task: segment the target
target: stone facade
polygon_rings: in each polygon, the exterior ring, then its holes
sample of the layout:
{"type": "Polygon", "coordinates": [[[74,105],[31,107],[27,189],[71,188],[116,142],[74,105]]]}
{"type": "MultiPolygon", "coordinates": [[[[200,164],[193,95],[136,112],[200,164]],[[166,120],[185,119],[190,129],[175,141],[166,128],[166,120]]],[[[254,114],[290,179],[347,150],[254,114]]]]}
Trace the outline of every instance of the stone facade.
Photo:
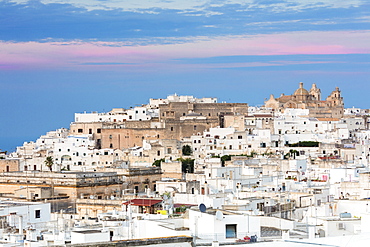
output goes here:
{"type": "Polygon", "coordinates": [[[112,128],[102,129],[101,140],[101,148],[107,148],[120,149],[133,147],[138,146],[142,146],[144,140],[156,140],[164,137],[164,129],[152,128],[126,128],[118,129],[112,128]]]}
{"type": "Polygon", "coordinates": [[[159,105],[159,119],[154,118],[149,121],[104,122],[98,122],[84,123],[76,122],[71,124],[70,129],[70,133],[74,135],[91,134],[96,142],[96,148],[108,148],[119,149],[128,148],[136,146],[142,146],[142,141],[145,140],[171,139],[180,140],[186,137],[203,133],[207,129],[221,125],[224,125],[224,116],[227,115],[231,116],[240,114],[241,115],[247,114],[248,110],[248,105],[244,103],[201,103],[179,102],[171,102],[168,104],[163,104],[159,105]]]}
{"type": "Polygon", "coordinates": [[[0,172],[5,172],[20,171],[20,160],[16,159],[0,159],[0,172]]]}
{"type": "Polygon", "coordinates": [[[309,92],[303,88],[303,84],[301,81],[299,88],[291,95],[286,95],[282,94],[279,98],[275,98],[272,94],[270,97],[265,103],[265,108],[271,108],[276,111],[283,111],[287,108],[292,108],[309,109],[309,116],[319,118],[342,118],[344,114],[344,107],[343,98],[341,97],[341,93],[338,87],[326,98],[326,100],[321,100],[321,90],[316,87],[316,84],[313,84],[309,92]]]}
{"type": "Polygon", "coordinates": [[[159,111],[160,109],[159,116],[160,120],[173,119],[179,119],[188,115],[193,114],[198,114],[209,119],[215,118],[217,119],[221,116],[230,113],[248,114],[248,105],[245,103],[202,103],[180,102],[171,102],[168,104],[159,104],[159,111]]]}
{"type": "Polygon", "coordinates": [[[145,192],[149,191],[147,190],[154,191],[156,190],[155,185],[156,181],[157,181],[161,180],[162,172],[160,168],[153,167],[149,167],[147,168],[133,168],[125,169],[125,170],[124,174],[126,178],[126,183],[122,186],[127,188],[125,189],[130,189],[135,190],[136,193],[145,192]]]}
{"type": "Polygon", "coordinates": [[[72,172],[60,173],[31,171],[33,172],[11,172],[3,173],[3,175],[0,179],[0,190],[4,193],[15,193],[16,190],[29,186],[46,187],[52,187],[53,192],[53,196],[68,196],[72,199],[79,198],[87,198],[92,197],[101,198],[113,195],[115,196],[120,194],[122,189],[122,176],[118,176],[117,173],[81,172],[72,172]]]}

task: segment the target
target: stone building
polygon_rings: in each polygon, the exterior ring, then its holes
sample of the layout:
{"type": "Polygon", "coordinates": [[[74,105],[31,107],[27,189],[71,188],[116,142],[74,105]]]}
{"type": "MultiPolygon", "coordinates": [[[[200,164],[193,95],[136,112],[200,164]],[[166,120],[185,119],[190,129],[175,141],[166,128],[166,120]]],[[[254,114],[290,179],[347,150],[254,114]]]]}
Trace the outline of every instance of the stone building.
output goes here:
{"type": "Polygon", "coordinates": [[[105,148],[122,149],[137,146],[141,146],[143,140],[148,140],[169,139],[180,140],[186,137],[203,133],[204,131],[217,126],[224,126],[224,115],[245,115],[248,111],[248,105],[245,103],[205,103],[183,102],[170,102],[167,104],[159,104],[159,118],[155,118],[145,121],[104,122],[75,122],[70,125],[70,133],[74,135],[91,134],[96,142],[96,148],[105,148]]]}
{"type": "Polygon", "coordinates": [[[18,159],[0,159],[0,172],[20,171],[20,160],[18,159]]]}
{"type": "Polygon", "coordinates": [[[61,173],[49,172],[29,171],[27,172],[5,172],[0,178],[0,190],[3,193],[15,193],[17,190],[28,187],[52,187],[52,196],[54,197],[58,196],[63,197],[67,196],[72,199],[81,198],[94,198],[101,199],[107,197],[120,195],[124,178],[115,172],[65,172],[61,173]]]}
{"type": "Polygon", "coordinates": [[[279,111],[283,112],[285,108],[290,108],[309,109],[309,116],[319,118],[342,118],[344,114],[344,106],[343,99],[341,96],[341,92],[338,87],[325,99],[327,100],[321,100],[321,90],[315,86],[317,84],[313,84],[311,89],[309,91],[303,88],[303,84],[301,81],[299,88],[291,95],[286,95],[282,94],[280,97],[276,98],[272,95],[270,97],[265,103],[265,108],[271,108],[276,111],[279,111]]]}
{"type": "Polygon", "coordinates": [[[167,104],[159,104],[159,120],[174,119],[179,119],[192,113],[198,114],[207,118],[208,119],[215,118],[217,119],[223,115],[232,113],[233,114],[248,114],[248,105],[245,103],[202,103],[180,102],[171,102],[167,104]]]}
{"type": "Polygon", "coordinates": [[[125,190],[134,190],[136,194],[137,193],[141,193],[145,192],[156,191],[155,182],[161,180],[162,172],[160,168],[154,167],[135,167],[137,168],[122,169],[124,170],[123,174],[125,177],[125,182],[122,187],[127,189],[125,190]]]}

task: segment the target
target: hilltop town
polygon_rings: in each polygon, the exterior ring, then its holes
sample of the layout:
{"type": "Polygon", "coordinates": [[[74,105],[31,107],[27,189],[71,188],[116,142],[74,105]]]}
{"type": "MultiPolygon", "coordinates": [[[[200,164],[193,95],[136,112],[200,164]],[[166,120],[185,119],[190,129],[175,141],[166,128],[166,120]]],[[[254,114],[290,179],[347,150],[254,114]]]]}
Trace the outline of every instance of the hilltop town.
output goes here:
{"type": "Polygon", "coordinates": [[[41,246],[75,244],[90,244],[95,242],[114,243],[151,238],[157,244],[175,243],[184,247],[199,244],[239,243],[281,240],[311,241],[340,236],[359,236],[370,231],[369,199],[370,195],[370,147],[369,110],[357,108],[345,108],[340,89],[336,87],[325,99],[315,83],[308,91],[301,82],[293,93],[276,97],[272,94],[261,107],[250,106],[246,103],[219,103],[217,98],[196,98],[192,96],[171,95],[162,99],[149,99],[149,103],[128,109],[114,108],[108,112],[92,112],[76,113],[69,129],[63,128],[48,132],[34,141],[26,142],[12,153],[0,152],[0,205],[0,242],[6,246],[41,246]]]}

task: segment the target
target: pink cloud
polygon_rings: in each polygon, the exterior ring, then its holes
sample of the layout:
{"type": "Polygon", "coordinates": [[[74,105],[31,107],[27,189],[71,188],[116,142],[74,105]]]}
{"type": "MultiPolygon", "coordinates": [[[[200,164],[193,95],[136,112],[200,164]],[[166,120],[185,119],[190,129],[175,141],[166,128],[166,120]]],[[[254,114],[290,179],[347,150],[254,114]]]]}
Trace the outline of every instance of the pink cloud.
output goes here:
{"type": "MultiPolygon", "coordinates": [[[[46,42],[42,43],[34,42],[13,43],[9,42],[0,42],[0,69],[17,67],[25,69],[42,68],[80,68],[95,64],[100,68],[105,64],[110,66],[151,67],[162,63],[171,64],[172,59],[193,58],[198,58],[220,56],[249,55],[283,55],[306,54],[351,54],[355,53],[364,54],[370,54],[370,31],[361,31],[353,32],[338,31],[322,32],[315,31],[311,32],[296,32],[260,35],[219,37],[213,38],[198,37],[186,43],[128,46],[123,43],[117,42],[46,42]]],[[[264,66],[260,64],[251,64],[248,66],[264,66]]]]}

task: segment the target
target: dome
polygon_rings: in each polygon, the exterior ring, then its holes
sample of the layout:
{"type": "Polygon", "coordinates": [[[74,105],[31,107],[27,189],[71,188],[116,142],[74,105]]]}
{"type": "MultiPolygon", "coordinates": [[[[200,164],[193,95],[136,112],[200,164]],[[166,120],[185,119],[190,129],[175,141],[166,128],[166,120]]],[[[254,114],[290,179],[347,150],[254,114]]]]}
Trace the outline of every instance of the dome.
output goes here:
{"type": "Polygon", "coordinates": [[[295,91],[294,95],[309,95],[309,92],[305,89],[303,88],[303,84],[304,83],[300,82],[300,87],[295,91]]]}

